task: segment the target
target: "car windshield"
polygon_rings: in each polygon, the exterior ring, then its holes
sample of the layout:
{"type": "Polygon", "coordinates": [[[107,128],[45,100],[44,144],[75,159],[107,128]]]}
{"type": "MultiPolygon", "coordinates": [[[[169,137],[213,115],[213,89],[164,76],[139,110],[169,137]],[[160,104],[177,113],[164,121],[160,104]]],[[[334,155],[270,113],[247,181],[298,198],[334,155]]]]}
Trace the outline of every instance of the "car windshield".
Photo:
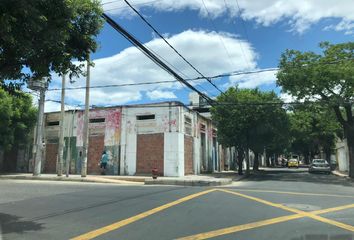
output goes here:
{"type": "Polygon", "coordinates": [[[322,159],[317,159],[312,161],[314,162],[312,163],[319,164],[327,164],[327,161],[322,159]]]}

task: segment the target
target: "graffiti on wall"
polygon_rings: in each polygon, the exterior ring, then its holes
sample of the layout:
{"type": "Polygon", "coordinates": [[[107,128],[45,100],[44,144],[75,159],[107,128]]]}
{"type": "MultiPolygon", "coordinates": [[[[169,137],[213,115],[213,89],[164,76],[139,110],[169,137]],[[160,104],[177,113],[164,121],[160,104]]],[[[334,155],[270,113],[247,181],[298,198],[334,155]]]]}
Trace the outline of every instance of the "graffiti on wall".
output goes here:
{"type": "MultiPolygon", "coordinates": [[[[105,118],[104,122],[94,123],[89,123],[89,129],[91,133],[104,133],[105,137],[105,146],[119,145],[120,139],[121,114],[120,109],[107,109],[103,110],[91,110],[89,113],[89,119],[94,119],[105,118]]],[[[77,146],[83,146],[83,136],[84,116],[84,112],[78,112],[77,125],[77,146]]]]}

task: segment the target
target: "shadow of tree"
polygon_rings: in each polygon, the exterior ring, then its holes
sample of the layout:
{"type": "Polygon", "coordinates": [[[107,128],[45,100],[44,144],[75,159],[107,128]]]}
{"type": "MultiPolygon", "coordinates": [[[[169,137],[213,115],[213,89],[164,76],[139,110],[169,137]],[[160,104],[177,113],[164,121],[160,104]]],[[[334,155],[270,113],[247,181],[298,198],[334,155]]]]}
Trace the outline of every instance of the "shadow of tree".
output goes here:
{"type": "Polygon", "coordinates": [[[263,171],[261,170],[257,172],[252,173],[249,177],[242,181],[278,181],[301,182],[319,183],[324,184],[330,184],[346,186],[354,186],[354,182],[353,180],[340,177],[333,175],[329,175],[318,173],[314,173],[310,174],[306,171],[292,171],[282,170],[276,169],[278,170],[269,170],[263,171]]]}
{"type": "Polygon", "coordinates": [[[19,217],[18,216],[1,213],[0,214],[0,225],[2,230],[2,234],[15,233],[19,233],[21,234],[30,231],[36,231],[40,230],[44,228],[42,223],[37,223],[33,221],[24,221],[19,217]]]}

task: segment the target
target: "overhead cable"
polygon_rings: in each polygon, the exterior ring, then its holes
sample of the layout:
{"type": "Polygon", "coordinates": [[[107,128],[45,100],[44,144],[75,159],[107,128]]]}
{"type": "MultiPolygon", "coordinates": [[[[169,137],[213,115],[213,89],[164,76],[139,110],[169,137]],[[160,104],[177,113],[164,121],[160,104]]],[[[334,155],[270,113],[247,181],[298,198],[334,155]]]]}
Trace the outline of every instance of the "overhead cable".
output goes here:
{"type": "Polygon", "coordinates": [[[180,57],[194,70],[200,75],[202,79],[205,79],[221,93],[223,93],[223,91],[208,78],[202,74],[199,70],[188,61],[185,57],[181,55],[179,51],[177,51],[163,35],[158,31],[157,30],[154,26],[143,17],[127,0],[124,0],[127,5],[146,23],[167,45],[180,57]]]}
{"type": "Polygon", "coordinates": [[[182,83],[192,90],[196,92],[210,104],[213,104],[214,100],[213,100],[205,94],[200,91],[184,79],[162,61],[154,54],[150,51],[139,41],[128,32],[122,27],[107,15],[108,14],[103,13],[101,18],[104,18],[109,25],[110,25],[136,47],[149,58],[159,66],[182,83]]]}

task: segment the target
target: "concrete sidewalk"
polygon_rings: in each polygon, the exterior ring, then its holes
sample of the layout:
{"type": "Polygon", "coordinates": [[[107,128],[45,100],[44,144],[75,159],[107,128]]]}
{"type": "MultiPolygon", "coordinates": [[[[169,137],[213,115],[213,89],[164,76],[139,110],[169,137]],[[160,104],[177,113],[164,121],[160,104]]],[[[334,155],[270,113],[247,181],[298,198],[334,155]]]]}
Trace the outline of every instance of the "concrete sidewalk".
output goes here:
{"type": "Polygon", "coordinates": [[[82,177],[79,175],[71,175],[67,178],[64,174],[63,176],[59,177],[55,174],[42,174],[39,176],[34,176],[30,173],[16,173],[14,174],[6,174],[0,175],[0,180],[5,179],[9,180],[9,179],[32,180],[56,181],[60,181],[81,182],[102,183],[123,184],[131,184],[140,185],[144,184],[144,182],[145,176],[144,178],[140,177],[136,177],[128,178],[125,175],[124,178],[117,178],[113,176],[90,175],[86,177],[82,177]]]}
{"type": "Polygon", "coordinates": [[[198,175],[190,175],[182,177],[159,177],[153,180],[151,176],[125,176],[103,175],[89,175],[83,178],[79,175],[70,175],[69,177],[63,176],[59,177],[55,174],[41,174],[41,176],[36,177],[29,173],[24,173],[6,174],[0,175],[0,179],[10,179],[33,180],[58,181],[82,182],[101,183],[119,184],[142,185],[168,185],[191,186],[218,186],[231,184],[234,181],[238,181],[245,177],[244,176],[240,176],[233,172],[222,172],[218,173],[198,175]]]}

